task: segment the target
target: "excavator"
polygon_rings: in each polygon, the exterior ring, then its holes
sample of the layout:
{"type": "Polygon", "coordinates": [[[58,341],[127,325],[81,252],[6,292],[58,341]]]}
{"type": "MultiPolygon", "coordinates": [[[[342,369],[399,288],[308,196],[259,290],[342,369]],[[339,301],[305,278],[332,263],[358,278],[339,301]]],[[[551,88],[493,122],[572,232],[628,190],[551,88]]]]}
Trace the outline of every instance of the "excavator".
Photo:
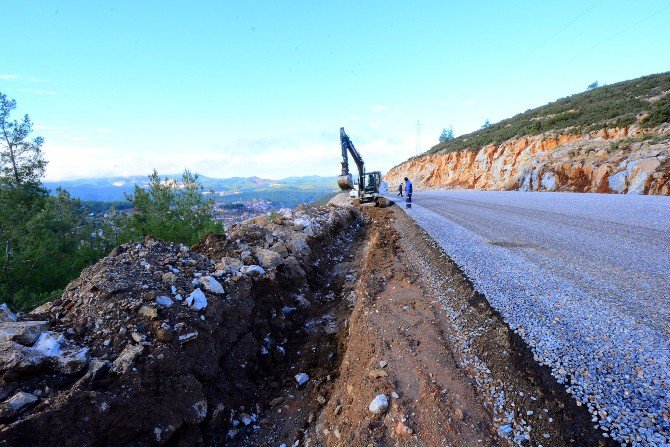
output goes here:
{"type": "Polygon", "coordinates": [[[338,184],[341,190],[346,191],[350,191],[350,196],[354,197],[353,204],[357,206],[363,203],[369,203],[373,202],[376,207],[386,207],[388,204],[388,200],[380,194],[388,193],[388,184],[382,181],[382,175],[380,171],[365,172],[364,163],[362,157],[355,147],[343,128],[340,128],[340,138],[342,154],[342,169],[341,174],[338,178],[338,184]],[[358,172],[358,177],[354,180],[351,173],[349,171],[348,154],[350,154],[356,165],[358,172]]]}

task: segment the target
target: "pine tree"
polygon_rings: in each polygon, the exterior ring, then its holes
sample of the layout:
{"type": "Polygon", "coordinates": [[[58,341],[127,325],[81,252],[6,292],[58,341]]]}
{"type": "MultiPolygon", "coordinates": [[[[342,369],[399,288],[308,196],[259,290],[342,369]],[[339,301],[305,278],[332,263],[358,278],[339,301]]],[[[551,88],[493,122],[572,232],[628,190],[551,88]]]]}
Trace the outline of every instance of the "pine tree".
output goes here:
{"type": "Polygon", "coordinates": [[[16,109],[16,102],[0,92],[0,302],[6,302],[18,310],[27,311],[49,299],[56,297],[64,286],[78,275],[82,269],[99,258],[111,248],[112,241],[93,235],[94,224],[86,219],[86,213],[80,201],[71,198],[66,191],[59,190],[52,196],[41,186],[41,180],[47,163],[40,149],[44,140],[40,137],[30,139],[32,124],[27,114],[21,121],[11,120],[11,113],[16,109]]]}
{"type": "Polygon", "coordinates": [[[5,185],[17,188],[24,185],[33,186],[39,183],[39,179],[43,176],[46,165],[41,149],[44,140],[41,136],[30,140],[29,137],[32,132],[32,124],[27,113],[21,121],[11,120],[11,113],[16,107],[16,100],[8,99],[5,94],[0,92],[0,181],[5,185]]]}
{"type": "Polygon", "coordinates": [[[188,244],[192,244],[196,242],[209,232],[223,232],[223,226],[214,221],[212,211],[214,204],[213,200],[204,195],[204,188],[198,180],[198,175],[186,169],[180,181],[164,178],[162,180],[155,169],[149,176],[149,185],[146,189],[136,186],[133,194],[126,197],[133,204],[134,212],[125,223],[119,224],[126,229],[131,238],[142,238],[149,235],[163,240],[188,244]]]}
{"type": "Polygon", "coordinates": [[[448,129],[444,128],[439,138],[439,142],[442,143],[453,140],[454,138],[454,133],[453,128],[451,125],[448,129]]]}

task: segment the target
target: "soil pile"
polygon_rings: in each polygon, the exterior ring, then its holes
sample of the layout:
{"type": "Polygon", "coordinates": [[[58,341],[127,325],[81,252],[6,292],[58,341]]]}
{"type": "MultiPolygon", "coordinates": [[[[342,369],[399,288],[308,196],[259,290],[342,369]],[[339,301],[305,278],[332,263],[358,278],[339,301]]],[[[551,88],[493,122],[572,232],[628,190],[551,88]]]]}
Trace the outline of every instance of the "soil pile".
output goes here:
{"type": "MultiPolygon", "coordinates": [[[[295,385],[296,368],[309,368],[335,354],[316,351],[296,362],[294,348],[303,341],[295,337],[305,334],[305,322],[321,311],[320,305],[334,300],[335,296],[320,292],[332,289],[333,265],[341,263],[359,229],[359,216],[354,210],[329,206],[290,212],[269,222],[259,218],[232,228],[225,236],[210,235],[193,248],[147,239],[142,244],[120,246],[69,285],[60,299],[44,305],[20,319],[4,308],[0,325],[0,445],[149,445],[167,443],[174,445],[218,444],[244,437],[244,433],[259,430],[258,415],[269,405],[275,389],[295,385]]],[[[323,334],[330,321],[317,317],[310,323],[323,334]]]]}

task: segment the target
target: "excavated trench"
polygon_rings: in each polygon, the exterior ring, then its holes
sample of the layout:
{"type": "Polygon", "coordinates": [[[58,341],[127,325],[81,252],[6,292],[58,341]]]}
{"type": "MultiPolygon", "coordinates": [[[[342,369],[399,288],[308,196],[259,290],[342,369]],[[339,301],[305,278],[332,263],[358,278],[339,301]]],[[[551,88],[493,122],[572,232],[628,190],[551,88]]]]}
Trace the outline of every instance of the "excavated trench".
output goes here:
{"type": "Polygon", "coordinates": [[[124,246],[82,274],[59,299],[27,318],[51,320],[51,330],[66,333],[73,343],[89,347],[92,358],[87,368],[75,374],[61,374],[45,368],[15,377],[6,370],[0,390],[32,392],[41,396],[35,406],[11,419],[0,421],[0,446],[163,445],[186,446],[411,446],[457,445],[462,446],[610,446],[614,444],[592,428],[587,410],[580,408],[547,371],[533,360],[531,352],[429,237],[399,210],[361,207],[359,211],[329,207],[315,214],[299,214],[275,223],[249,224],[229,230],[228,237],[211,235],[191,250],[150,240],[136,247],[124,246]],[[197,311],[186,305],[156,306],[157,294],[185,294],[215,269],[225,290],[207,294],[207,308],[197,311]],[[262,275],[221,273],[216,260],[250,263],[265,256],[268,248],[284,253],[282,262],[262,275]],[[374,414],[368,405],[378,395],[384,395],[389,405],[374,414]],[[122,369],[116,363],[130,347],[141,351],[122,369]],[[303,229],[307,218],[320,222],[319,230],[303,229]]]}
{"type": "MultiPolygon", "coordinates": [[[[290,441],[287,445],[303,441],[305,430],[313,420],[329,391],[336,376],[345,346],[345,328],[352,308],[362,253],[365,249],[368,224],[358,215],[350,228],[333,239],[326,237],[309,242],[314,261],[305,270],[304,283],[288,275],[277,278],[269,287],[258,289],[256,299],[261,301],[270,296],[284,296],[273,307],[263,309],[262,313],[272,315],[271,321],[280,321],[267,333],[256,331],[255,337],[264,342],[269,351],[281,345],[282,354],[278,356],[260,356],[266,359],[254,379],[256,390],[234,404],[239,408],[232,408],[228,419],[230,424],[226,433],[226,445],[239,446],[278,445],[290,441]],[[258,410],[251,424],[237,423],[240,414],[248,410],[250,406],[258,410]],[[304,384],[299,384],[296,378],[299,374],[306,374],[309,380],[304,384]],[[284,306],[283,318],[276,320],[277,310],[280,304],[284,306]],[[287,309],[284,303],[294,303],[287,309]]],[[[215,444],[215,438],[205,438],[205,444],[215,444]]]]}
{"type": "Polygon", "coordinates": [[[290,403],[274,414],[273,424],[286,418],[302,421],[302,431],[259,439],[247,445],[366,446],[435,446],[439,445],[482,446],[516,445],[531,446],[612,446],[617,445],[593,427],[586,409],[579,406],[549,372],[535,361],[529,348],[504,322],[482,295],[478,294],[465,276],[419,227],[398,210],[362,207],[361,211],[370,223],[366,228],[366,248],[360,255],[360,277],[356,285],[351,313],[346,321],[346,330],[339,333],[339,358],[332,364],[326,380],[306,385],[307,391],[285,391],[290,403]],[[389,407],[377,415],[368,406],[380,393],[388,398],[389,407]]]}
{"type": "Polygon", "coordinates": [[[612,446],[616,444],[593,428],[588,415],[542,365],[536,363],[529,348],[504,322],[455,265],[434,244],[426,234],[398,210],[361,207],[365,223],[354,242],[335,256],[342,258],[316,269],[309,282],[313,300],[320,305],[297,318],[286,343],[290,352],[282,363],[274,364],[274,381],[263,387],[267,391],[258,429],[243,429],[228,443],[237,446],[340,446],[347,445],[376,446],[497,445],[552,446],[612,446]],[[367,406],[379,393],[387,396],[390,406],[380,414],[373,414],[367,406]],[[296,384],[294,375],[305,371],[311,379],[303,387],[296,384]],[[460,305],[456,324],[448,305],[460,305]],[[313,330],[312,321],[324,321],[321,330],[313,330]]]}

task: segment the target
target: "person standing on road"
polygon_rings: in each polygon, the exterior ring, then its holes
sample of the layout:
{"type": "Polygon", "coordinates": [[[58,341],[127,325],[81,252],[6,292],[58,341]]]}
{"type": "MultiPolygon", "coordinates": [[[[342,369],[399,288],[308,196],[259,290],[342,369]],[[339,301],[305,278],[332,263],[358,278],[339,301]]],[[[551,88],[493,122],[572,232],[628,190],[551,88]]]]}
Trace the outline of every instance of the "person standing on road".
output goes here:
{"type": "Polygon", "coordinates": [[[403,197],[403,187],[402,183],[400,183],[399,187],[398,191],[399,189],[398,197],[403,197]]]}
{"type": "Polygon", "coordinates": [[[410,180],[406,177],[404,178],[405,184],[405,191],[407,195],[407,202],[410,203],[411,203],[411,199],[413,191],[412,184],[410,180]]]}

